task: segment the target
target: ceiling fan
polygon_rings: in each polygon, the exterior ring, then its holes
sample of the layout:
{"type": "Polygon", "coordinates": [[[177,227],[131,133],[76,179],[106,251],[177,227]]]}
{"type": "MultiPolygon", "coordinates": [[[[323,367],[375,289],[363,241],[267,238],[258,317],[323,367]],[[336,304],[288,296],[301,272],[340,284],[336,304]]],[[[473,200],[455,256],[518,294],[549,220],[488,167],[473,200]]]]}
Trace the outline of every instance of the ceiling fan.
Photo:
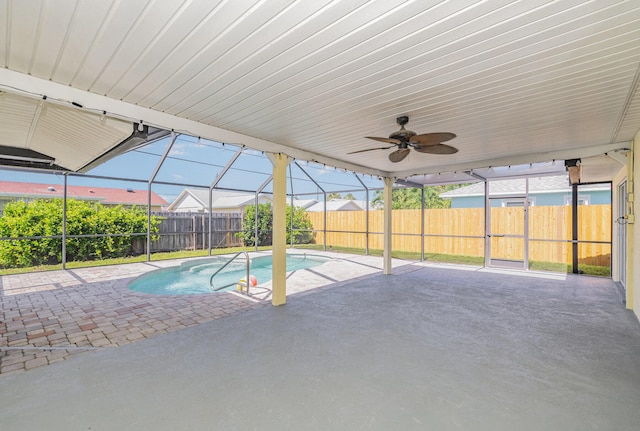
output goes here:
{"type": "Polygon", "coordinates": [[[450,140],[456,137],[455,133],[444,132],[421,134],[419,135],[412,131],[406,130],[404,126],[409,122],[408,116],[402,116],[397,118],[397,123],[401,126],[400,130],[393,133],[388,138],[378,137],[368,137],[366,138],[394,145],[383,147],[373,148],[351,152],[347,154],[353,154],[370,151],[388,149],[397,147],[396,151],[389,154],[389,160],[395,163],[399,162],[406,158],[409,153],[411,148],[420,153],[440,154],[455,154],[459,149],[442,143],[450,140]]]}

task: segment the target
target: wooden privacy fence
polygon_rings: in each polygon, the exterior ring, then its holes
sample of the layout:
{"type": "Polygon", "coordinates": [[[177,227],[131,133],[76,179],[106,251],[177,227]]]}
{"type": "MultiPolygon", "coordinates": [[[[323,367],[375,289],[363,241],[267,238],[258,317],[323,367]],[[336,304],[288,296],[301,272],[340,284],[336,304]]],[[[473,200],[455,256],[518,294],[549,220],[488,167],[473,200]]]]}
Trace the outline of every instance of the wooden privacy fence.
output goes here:
{"type": "MultiPolygon", "coordinates": [[[[209,213],[195,213],[154,212],[152,214],[160,219],[158,239],[151,243],[151,252],[164,251],[206,249],[208,245],[209,221],[209,213]]],[[[242,240],[235,235],[242,230],[242,215],[238,213],[212,213],[211,218],[212,248],[232,247],[242,245],[242,240]]]]}
{"type": "MultiPolygon", "coordinates": [[[[424,234],[425,253],[432,253],[472,256],[484,256],[485,217],[483,208],[458,208],[454,209],[425,209],[424,234]]],[[[561,263],[571,263],[571,206],[531,206],[529,210],[529,259],[535,261],[561,263]]],[[[609,266],[611,250],[611,205],[589,205],[579,207],[578,213],[579,241],[579,263],[605,266],[609,266]],[[589,243],[591,241],[604,243],[589,243]]],[[[327,245],[360,248],[366,248],[366,211],[333,211],[326,214],[327,245]]],[[[421,210],[394,210],[392,219],[393,249],[400,251],[421,252],[421,210]]],[[[523,207],[491,207],[491,231],[495,233],[525,235],[523,207]]],[[[523,259],[524,238],[493,238],[491,248],[492,258],[505,259],[523,259]]],[[[369,215],[369,248],[374,249],[383,249],[383,210],[370,210],[369,215]]],[[[316,243],[322,244],[324,240],[324,213],[310,211],[309,216],[316,234],[316,243]]]]}

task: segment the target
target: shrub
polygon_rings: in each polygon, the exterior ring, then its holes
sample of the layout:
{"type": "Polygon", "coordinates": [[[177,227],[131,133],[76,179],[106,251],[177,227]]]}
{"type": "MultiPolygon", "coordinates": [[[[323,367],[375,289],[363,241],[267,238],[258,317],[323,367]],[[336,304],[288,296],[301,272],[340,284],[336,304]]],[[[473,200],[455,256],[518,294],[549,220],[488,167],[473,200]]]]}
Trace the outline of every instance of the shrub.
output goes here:
{"type": "MultiPolygon", "coordinates": [[[[147,215],[144,209],[135,207],[130,209],[119,206],[105,206],[98,203],[69,199],[67,203],[67,236],[106,234],[128,234],[146,232],[147,226],[147,215]]],[[[7,204],[4,210],[4,216],[0,218],[0,236],[12,238],[62,236],[63,201],[59,199],[52,200],[37,200],[30,202],[15,201],[7,204]]],[[[40,239],[16,239],[0,241],[0,264],[4,267],[29,266],[62,262],[62,238],[42,238],[40,239]]],[[[135,237],[128,235],[122,236],[108,236],[67,238],[66,250],[67,260],[89,260],[132,255],[132,245],[135,237]]],[[[152,233],[157,233],[159,222],[156,217],[152,217],[151,224],[152,233]]]]}
{"type": "MultiPolygon", "coordinates": [[[[290,243],[292,233],[295,244],[307,244],[313,242],[312,224],[305,210],[301,208],[294,207],[293,212],[293,232],[291,232],[291,206],[287,206],[286,213],[287,234],[286,239],[287,243],[290,243]]],[[[258,204],[258,245],[265,246],[272,244],[272,231],[273,217],[271,203],[258,204]]],[[[243,222],[243,231],[237,235],[242,239],[245,246],[255,246],[255,206],[246,206],[243,222]]]]}

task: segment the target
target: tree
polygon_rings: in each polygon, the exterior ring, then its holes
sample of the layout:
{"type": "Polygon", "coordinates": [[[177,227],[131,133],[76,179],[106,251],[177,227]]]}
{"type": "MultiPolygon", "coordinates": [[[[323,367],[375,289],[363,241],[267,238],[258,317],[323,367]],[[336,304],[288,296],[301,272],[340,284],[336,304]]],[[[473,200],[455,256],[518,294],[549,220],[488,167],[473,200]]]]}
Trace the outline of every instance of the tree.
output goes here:
{"type": "MultiPolygon", "coordinates": [[[[393,203],[392,209],[417,209],[421,208],[421,188],[400,188],[392,191],[393,203]]],[[[428,186],[424,187],[425,195],[425,208],[450,208],[451,202],[449,199],[444,199],[439,196],[440,194],[466,185],[467,184],[452,184],[448,185],[428,186]]],[[[383,190],[377,190],[372,202],[374,206],[383,207],[383,190]]]]}
{"type": "Polygon", "coordinates": [[[357,200],[355,196],[351,193],[349,193],[343,197],[345,198],[343,199],[350,200],[357,200]]]}
{"type": "MultiPolygon", "coordinates": [[[[258,245],[272,245],[272,228],[273,218],[271,206],[269,203],[258,204],[258,245]]],[[[242,239],[245,246],[254,246],[256,243],[255,225],[256,215],[256,206],[248,206],[247,205],[242,223],[243,231],[237,234],[242,239]]]]}
{"type": "MultiPolygon", "coordinates": [[[[286,212],[286,223],[287,229],[286,240],[289,244],[293,233],[293,239],[295,244],[307,244],[313,242],[312,224],[305,210],[298,207],[293,207],[293,232],[291,232],[291,206],[287,205],[286,212]]],[[[258,206],[258,245],[263,246],[272,245],[272,233],[273,217],[271,204],[265,203],[258,206]]],[[[245,246],[255,246],[255,206],[246,207],[243,223],[243,231],[238,234],[242,239],[245,246]]]]}
{"type": "Polygon", "coordinates": [[[327,201],[335,199],[342,199],[340,193],[332,192],[327,195],[327,201]]]}

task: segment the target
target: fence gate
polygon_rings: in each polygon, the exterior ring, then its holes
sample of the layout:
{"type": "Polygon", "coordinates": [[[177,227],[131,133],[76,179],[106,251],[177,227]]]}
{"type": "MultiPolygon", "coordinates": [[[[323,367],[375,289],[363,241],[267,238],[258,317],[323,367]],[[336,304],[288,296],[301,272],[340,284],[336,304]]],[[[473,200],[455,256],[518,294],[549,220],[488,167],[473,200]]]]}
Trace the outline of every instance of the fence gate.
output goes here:
{"type": "Polygon", "coordinates": [[[522,269],[528,269],[528,201],[526,196],[511,196],[507,198],[503,197],[498,198],[488,197],[489,204],[487,214],[489,219],[487,236],[489,243],[487,260],[488,266],[504,267],[522,269]]]}

